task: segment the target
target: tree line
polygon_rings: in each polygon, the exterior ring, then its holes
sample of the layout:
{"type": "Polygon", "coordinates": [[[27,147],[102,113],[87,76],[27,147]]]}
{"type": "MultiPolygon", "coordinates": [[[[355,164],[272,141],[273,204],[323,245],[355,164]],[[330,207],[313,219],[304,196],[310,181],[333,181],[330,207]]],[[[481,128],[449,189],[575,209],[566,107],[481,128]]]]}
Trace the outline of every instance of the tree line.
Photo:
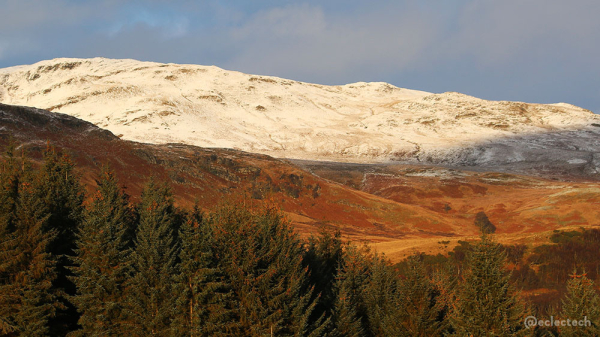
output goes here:
{"type": "Polygon", "coordinates": [[[50,147],[44,153],[42,165],[35,165],[9,147],[0,165],[0,336],[443,336],[495,336],[530,335],[551,332],[563,335],[597,335],[600,322],[599,301],[593,282],[583,273],[573,272],[563,306],[564,317],[588,317],[594,325],[575,329],[527,329],[523,323],[533,310],[519,295],[506,268],[507,252],[486,234],[467,251],[464,269],[447,262],[434,270],[428,269],[421,255],[411,256],[400,268],[389,263],[386,257],[342,241],[341,234],[324,232],[305,240],[299,237],[277,209],[266,207],[251,210],[237,203],[225,204],[210,212],[176,207],[168,184],[151,179],[145,186],[139,203],[132,203],[109,167],[103,167],[98,178],[96,191],[86,198],[74,165],[69,157],[50,147]]]}

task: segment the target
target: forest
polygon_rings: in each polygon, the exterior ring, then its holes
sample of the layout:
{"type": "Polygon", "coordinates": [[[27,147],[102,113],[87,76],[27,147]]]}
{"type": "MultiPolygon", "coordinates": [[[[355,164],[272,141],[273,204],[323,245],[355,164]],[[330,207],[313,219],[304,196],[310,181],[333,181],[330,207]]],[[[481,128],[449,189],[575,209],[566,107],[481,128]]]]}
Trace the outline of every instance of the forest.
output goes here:
{"type": "Polygon", "coordinates": [[[522,245],[504,246],[494,241],[494,226],[481,214],[482,234],[479,241],[463,242],[446,256],[415,254],[399,264],[391,264],[385,256],[342,239],[341,233],[324,231],[307,239],[299,237],[279,210],[266,204],[250,208],[240,202],[227,202],[212,210],[177,208],[169,184],[150,177],[138,202],[132,202],[110,167],[102,167],[94,193],[86,195],[71,157],[48,145],[41,163],[32,161],[9,145],[0,164],[0,336],[446,336],[600,336],[600,301],[595,284],[599,271],[600,230],[555,232],[550,243],[532,249],[522,245]],[[543,319],[554,317],[591,320],[591,326],[524,326],[528,315],[543,319]],[[531,289],[556,289],[556,296],[532,298],[523,294],[531,289]]]}

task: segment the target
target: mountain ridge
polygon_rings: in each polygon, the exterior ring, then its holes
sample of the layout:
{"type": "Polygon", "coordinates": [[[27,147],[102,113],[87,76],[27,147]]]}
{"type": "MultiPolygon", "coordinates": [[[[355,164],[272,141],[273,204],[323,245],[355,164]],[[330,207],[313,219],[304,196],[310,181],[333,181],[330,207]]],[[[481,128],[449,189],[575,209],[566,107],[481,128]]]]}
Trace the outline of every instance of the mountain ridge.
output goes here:
{"type": "Polygon", "coordinates": [[[544,104],[484,100],[454,92],[438,94],[400,88],[381,82],[359,82],[345,85],[329,86],[301,82],[270,76],[251,75],[210,66],[167,64],[129,60],[63,58],[0,70],[0,103],[26,105],[64,113],[87,120],[126,139],[150,143],[181,143],[205,147],[231,148],[285,158],[369,163],[396,162],[479,167],[500,167],[504,170],[528,173],[539,171],[539,167],[549,167],[548,172],[573,172],[596,178],[600,175],[600,126],[600,117],[587,110],[566,103],[544,104]]]}

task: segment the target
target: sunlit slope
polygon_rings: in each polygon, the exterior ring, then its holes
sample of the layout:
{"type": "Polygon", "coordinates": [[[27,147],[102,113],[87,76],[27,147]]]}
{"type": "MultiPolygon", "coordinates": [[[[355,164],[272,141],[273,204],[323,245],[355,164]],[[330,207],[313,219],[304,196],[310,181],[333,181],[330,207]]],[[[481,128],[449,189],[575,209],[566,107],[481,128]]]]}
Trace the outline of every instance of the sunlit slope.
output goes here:
{"type": "Polygon", "coordinates": [[[341,230],[345,237],[356,242],[371,243],[396,259],[421,247],[425,250],[444,250],[463,239],[477,237],[478,229],[474,224],[475,213],[484,211],[496,226],[499,236],[515,241],[530,240],[558,228],[600,225],[600,184],[592,181],[564,182],[517,175],[454,170],[442,168],[400,165],[366,165],[323,163],[294,163],[264,155],[225,149],[210,149],[178,144],[155,145],[126,141],[89,123],[67,115],[29,108],[0,105],[0,144],[5,145],[12,141],[18,145],[17,153],[27,153],[36,160],[40,160],[41,153],[50,143],[70,153],[77,164],[84,184],[92,191],[101,165],[110,164],[133,199],[139,198],[142,187],[150,176],[169,181],[178,204],[191,207],[195,203],[205,209],[211,209],[219,203],[236,200],[252,207],[268,205],[282,209],[301,235],[317,234],[321,229],[341,230]]]}
{"type": "Polygon", "coordinates": [[[225,147],[280,157],[357,162],[376,162],[397,161],[498,168],[520,172],[536,171],[563,172],[597,176],[600,165],[600,117],[587,110],[567,104],[535,104],[489,101],[457,93],[436,94],[400,88],[384,83],[358,83],[336,86],[318,85],[273,77],[250,75],[209,66],[166,64],[125,60],[95,59],[58,59],[0,70],[0,102],[38,107],[75,116],[107,129],[124,139],[159,144],[175,142],[205,147],[225,147]]]}

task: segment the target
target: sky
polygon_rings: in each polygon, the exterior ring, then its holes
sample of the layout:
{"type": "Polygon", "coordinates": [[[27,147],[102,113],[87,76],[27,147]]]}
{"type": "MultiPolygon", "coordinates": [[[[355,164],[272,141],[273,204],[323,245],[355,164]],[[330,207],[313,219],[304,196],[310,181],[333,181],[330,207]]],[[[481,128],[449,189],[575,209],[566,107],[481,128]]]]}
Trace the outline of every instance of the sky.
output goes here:
{"type": "Polygon", "coordinates": [[[335,85],[363,81],[382,81],[401,87],[438,93],[454,91],[486,99],[547,103],[567,102],[600,113],[600,0],[394,0],[344,0],[309,1],[263,0],[242,1],[164,0],[131,1],[121,0],[0,0],[0,68],[37,62],[58,57],[90,57],[129,58],[146,61],[209,65],[252,74],[269,75],[314,83],[335,85]]]}

